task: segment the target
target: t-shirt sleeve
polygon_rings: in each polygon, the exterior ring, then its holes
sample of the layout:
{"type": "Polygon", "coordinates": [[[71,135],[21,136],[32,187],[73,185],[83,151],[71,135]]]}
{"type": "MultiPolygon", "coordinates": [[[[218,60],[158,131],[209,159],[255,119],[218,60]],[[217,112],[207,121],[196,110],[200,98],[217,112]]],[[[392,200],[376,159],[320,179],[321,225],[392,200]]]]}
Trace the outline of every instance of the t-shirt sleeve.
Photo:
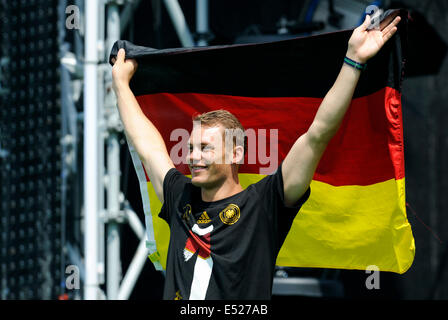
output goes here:
{"type": "Polygon", "coordinates": [[[311,191],[310,186],[298,201],[293,206],[286,206],[284,202],[284,193],[282,173],[282,165],[281,163],[276,172],[263,178],[259,182],[254,185],[266,210],[264,211],[268,214],[268,218],[277,232],[278,234],[278,249],[281,247],[291,227],[293,221],[303,204],[308,200],[311,191]]]}
{"type": "Polygon", "coordinates": [[[173,212],[177,201],[181,198],[183,192],[184,192],[187,185],[190,181],[190,179],[186,177],[180,172],[176,168],[172,168],[166,173],[163,183],[163,194],[164,200],[159,216],[170,224],[171,213],[173,212]]]}

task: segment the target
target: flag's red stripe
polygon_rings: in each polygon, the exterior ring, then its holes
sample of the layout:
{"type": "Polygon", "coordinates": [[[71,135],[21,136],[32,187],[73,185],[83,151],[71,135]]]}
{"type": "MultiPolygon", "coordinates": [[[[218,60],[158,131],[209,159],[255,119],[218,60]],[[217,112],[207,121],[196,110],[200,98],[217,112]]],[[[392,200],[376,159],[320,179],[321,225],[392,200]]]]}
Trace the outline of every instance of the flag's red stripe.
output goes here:
{"type": "MultiPolygon", "coordinates": [[[[404,161],[400,93],[394,89],[388,87],[368,96],[354,99],[344,119],[342,126],[330,143],[319,164],[313,179],[335,185],[368,185],[393,178],[400,179],[404,177],[404,161]]],[[[260,98],[190,93],[174,94],[161,93],[138,96],[137,99],[145,114],[160,131],[166,143],[169,152],[180,140],[170,141],[170,135],[176,129],[183,128],[191,132],[192,124],[192,115],[217,109],[225,109],[236,115],[246,129],[266,129],[268,147],[270,142],[269,133],[271,129],[278,129],[278,164],[282,161],[297,138],[308,129],[322,100],[318,98],[284,97],[280,98],[260,98]]],[[[259,169],[270,165],[258,164],[247,164],[248,159],[240,168],[240,173],[260,173],[259,169]]],[[[186,164],[181,164],[176,167],[185,174],[190,173],[186,164]]],[[[269,146],[267,150],[269,156],[269,146]]]]}
{"type": "Polygon", "coordinates": [[[144,165],[142,165],[143,170],[145,175],[146,181],[150,181],[150,180],[146,171],[146,167],[145,169],[144,165]]]}

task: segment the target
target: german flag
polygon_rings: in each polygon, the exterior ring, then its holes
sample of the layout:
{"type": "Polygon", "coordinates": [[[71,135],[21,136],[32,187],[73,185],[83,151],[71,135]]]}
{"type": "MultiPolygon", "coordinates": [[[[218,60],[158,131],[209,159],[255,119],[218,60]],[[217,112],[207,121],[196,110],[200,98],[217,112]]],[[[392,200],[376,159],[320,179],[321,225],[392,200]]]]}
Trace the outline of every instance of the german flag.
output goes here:
{"type": "MultiPolygon", "coordinates": [[[[352,29],[338,32],[269,43],[157,50],[133,45],[126,41],[118,41],[113,47],[110,58],[115,57],[120,47],[125,49],[127,58],[137,58],[139,67],[131,82],[131,87],[143,111],[161,133],[177,169],[186,175],[190,174],[185,161],[177,161],[172,157],[181,159],[187,141],[181,139],[180,132],[191,132],[193,115],[218,109],[228,110],[235,115],[256,142],[255,148],[250,148],[244,163],[240,168],[240,182],[245,187],[274,171],[285,157],[297,138],[307,131],[324,97],[333,84],[341,68],[352,29]]],[[[415,251],[414,239],[406,214],[401,88],[405,63],[407,18],[406,12],[396,11],[402,18],[398,32],[368,64],[367,70],[363,72],[348,111],[339,130],[328,146],[318,166],[311,184],[311,195],[297,216],[278,256],[277,265],[284,266],[349,269],[364,269],[373,264],[383,271],[403,273],[412,265],[415,251]]],[[[165,266],[169,237],[168,224],[157,216],[161,207],[142,164],[130,145],[135,168],[139,177],[146,220],[150,258],[158,268],[165,266]]]]}

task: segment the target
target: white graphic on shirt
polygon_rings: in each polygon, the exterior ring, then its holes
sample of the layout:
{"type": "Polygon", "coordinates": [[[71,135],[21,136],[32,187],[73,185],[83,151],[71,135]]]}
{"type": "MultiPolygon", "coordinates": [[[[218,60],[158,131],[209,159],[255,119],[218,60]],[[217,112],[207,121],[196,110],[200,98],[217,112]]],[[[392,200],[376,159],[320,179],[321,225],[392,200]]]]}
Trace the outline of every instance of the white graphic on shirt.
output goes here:
{"type": "Polygon", "coordinates": [[[210,253],[210,235],[213,230],[213,224],[207,227],[202,229],[195,223],[190,232],[190,237],[188,238],[183,252],[185,261],[188,261],[197,251],[198,253],[194,269],[193,278],[190,291],[190,300],[204,300],[205,298],[213,268],[213,260],[210,253]]]}

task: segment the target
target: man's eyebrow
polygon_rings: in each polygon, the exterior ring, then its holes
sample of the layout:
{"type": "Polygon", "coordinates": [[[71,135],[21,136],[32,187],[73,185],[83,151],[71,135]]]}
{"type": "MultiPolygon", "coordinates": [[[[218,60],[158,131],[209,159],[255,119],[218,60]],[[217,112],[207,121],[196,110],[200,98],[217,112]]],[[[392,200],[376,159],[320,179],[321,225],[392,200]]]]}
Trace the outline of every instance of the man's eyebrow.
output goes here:
{"type": "MultiPolygon", "coordinates": [[[[201,142],[201,146],[213,145],[211,144],[213,143],[205,142],[201,142]]],[[[190,142],[188,142],[187,144],[188,146],[192,146],[194,145],[190,142]]]]}

